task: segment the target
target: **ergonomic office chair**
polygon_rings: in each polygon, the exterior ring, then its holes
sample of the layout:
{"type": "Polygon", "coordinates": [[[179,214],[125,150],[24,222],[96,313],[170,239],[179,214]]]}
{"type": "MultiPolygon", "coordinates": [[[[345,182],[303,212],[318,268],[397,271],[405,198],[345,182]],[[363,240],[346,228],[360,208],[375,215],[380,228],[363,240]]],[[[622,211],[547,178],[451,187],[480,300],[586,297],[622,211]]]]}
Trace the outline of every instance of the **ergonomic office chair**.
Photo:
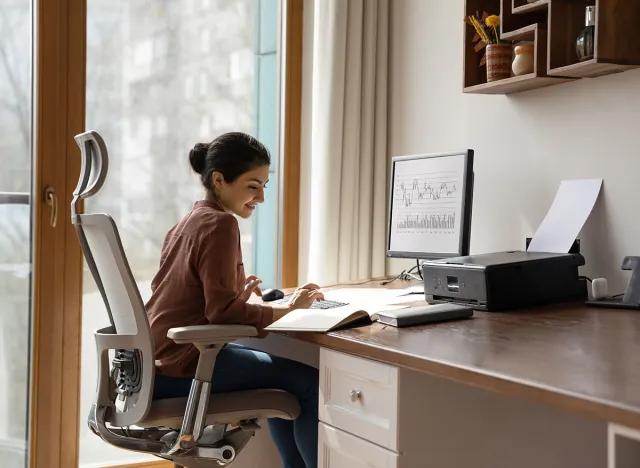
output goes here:
{"type": "Polygon", "coordinates": [[[264,418],[296,419],[300,411],[297,399],[287,392],[271,389],[235,392],[210,395],[210,383],[217,354],[224,344],[237,339],[257,336],[257,330],[251,326],[227,325],[188,326],[169,330],[168,337],[179,344],[196,347],[201,353],[188,398],[152,399],[155,373],[153,341],[144,305],[127,260],[115,222],[108,214],[79,214],[78,202],[96,194],[104,183],[108,168],[108,153],[103,139],[97,132],[89,131],[74,137],[81,150],[82,163],[80,176],[71,205],[71,216],[86,260],[106,307],[110,325],[95,332],[98,360],[97,394],[87,419],[91,430],[109,444],[124,449],[152,454],[186,468],[224,466],[232,462],[260,426],[258,422],[264,418]],[[110,365],[109,352],[115,353],[110,365]]]}

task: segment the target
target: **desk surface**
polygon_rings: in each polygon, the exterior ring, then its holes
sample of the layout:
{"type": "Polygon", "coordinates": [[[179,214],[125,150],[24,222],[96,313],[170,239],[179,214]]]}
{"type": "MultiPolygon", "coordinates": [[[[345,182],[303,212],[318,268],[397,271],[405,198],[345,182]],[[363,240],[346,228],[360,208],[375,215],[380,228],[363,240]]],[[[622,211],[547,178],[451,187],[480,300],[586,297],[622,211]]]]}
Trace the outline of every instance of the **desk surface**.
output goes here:
{"type": "MultiPolygon", "coordinates": [[[[371,325],[331,332],[327,334],[293,332],[290,336],[328,348],[349,353],[472,385],[553,405],[590,416],[640,429],[640,311],[589,308],[581,304],[566,304],[502,313],[476,311],[473,319],[437,324],[400,328],[375,323],[371,325]]],[[[393,287],[407,287],[408,283],[395,282],[393,287]]],[[[372,282],[361,287],[376,287],[380,282],[372,282]]]]}

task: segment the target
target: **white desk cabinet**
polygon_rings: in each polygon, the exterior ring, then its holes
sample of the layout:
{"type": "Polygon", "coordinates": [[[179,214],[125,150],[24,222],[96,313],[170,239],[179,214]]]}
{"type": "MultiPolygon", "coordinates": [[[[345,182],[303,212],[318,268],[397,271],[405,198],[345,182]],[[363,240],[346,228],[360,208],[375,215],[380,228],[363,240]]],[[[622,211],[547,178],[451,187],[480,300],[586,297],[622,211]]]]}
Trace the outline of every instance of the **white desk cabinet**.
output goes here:
{"type": "MultiPolygon", "coordinates": [[[[319,467],[324,468],[561,468],[605,468],[607,463],[607,427],[602,422],[544,405],[462,384],[365,358],[321,347],[319,364],[320,376],[319,403],[319,467]]],[[[618,465],[611,468],[627,468],[627,465],[618,465]]]]}
{"type": "Polygon", "coordinates": [[[419,429],[413,425],[420,420],[400,413],[411,409],[411,403],[401,404],[404,399],[413,399],[411,386],[416,384],[417,374],[402,372],[398,367],[351,355],[321,348],[320,353],[319,426],[319,455],[321,468],[364,467],[385,467],[401,468],[415,466],[415,459],[421,455],[415,447],[420,438],[419,429]]]}

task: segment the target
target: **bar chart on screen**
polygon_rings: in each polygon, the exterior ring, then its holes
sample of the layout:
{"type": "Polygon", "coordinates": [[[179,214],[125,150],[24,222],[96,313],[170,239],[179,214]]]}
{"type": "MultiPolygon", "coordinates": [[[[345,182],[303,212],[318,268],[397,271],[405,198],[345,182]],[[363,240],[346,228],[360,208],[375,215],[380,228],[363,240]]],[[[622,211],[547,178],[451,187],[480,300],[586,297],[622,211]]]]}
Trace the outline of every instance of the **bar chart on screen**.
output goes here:
{"type": "Polygon", "coordinates": [[[443,214],[406,214],[404,218],[399,220],[397,224],[397,229],[402,230],[410,229],[415,230],[455,230],[455,212],[451,213],[443,214]]]}

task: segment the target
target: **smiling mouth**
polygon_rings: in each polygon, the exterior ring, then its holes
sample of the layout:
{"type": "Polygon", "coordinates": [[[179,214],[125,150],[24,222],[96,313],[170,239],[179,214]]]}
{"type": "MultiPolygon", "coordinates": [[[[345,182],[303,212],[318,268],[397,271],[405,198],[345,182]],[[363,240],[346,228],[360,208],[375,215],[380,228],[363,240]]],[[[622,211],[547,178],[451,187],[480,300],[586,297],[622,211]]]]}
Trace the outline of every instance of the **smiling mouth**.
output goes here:
{"type": "Polygon", "coordinates": [[[246,205],[249,209],[254,210],[256,207],[256,205],[254,204],[246,204],[246,205]]]}

